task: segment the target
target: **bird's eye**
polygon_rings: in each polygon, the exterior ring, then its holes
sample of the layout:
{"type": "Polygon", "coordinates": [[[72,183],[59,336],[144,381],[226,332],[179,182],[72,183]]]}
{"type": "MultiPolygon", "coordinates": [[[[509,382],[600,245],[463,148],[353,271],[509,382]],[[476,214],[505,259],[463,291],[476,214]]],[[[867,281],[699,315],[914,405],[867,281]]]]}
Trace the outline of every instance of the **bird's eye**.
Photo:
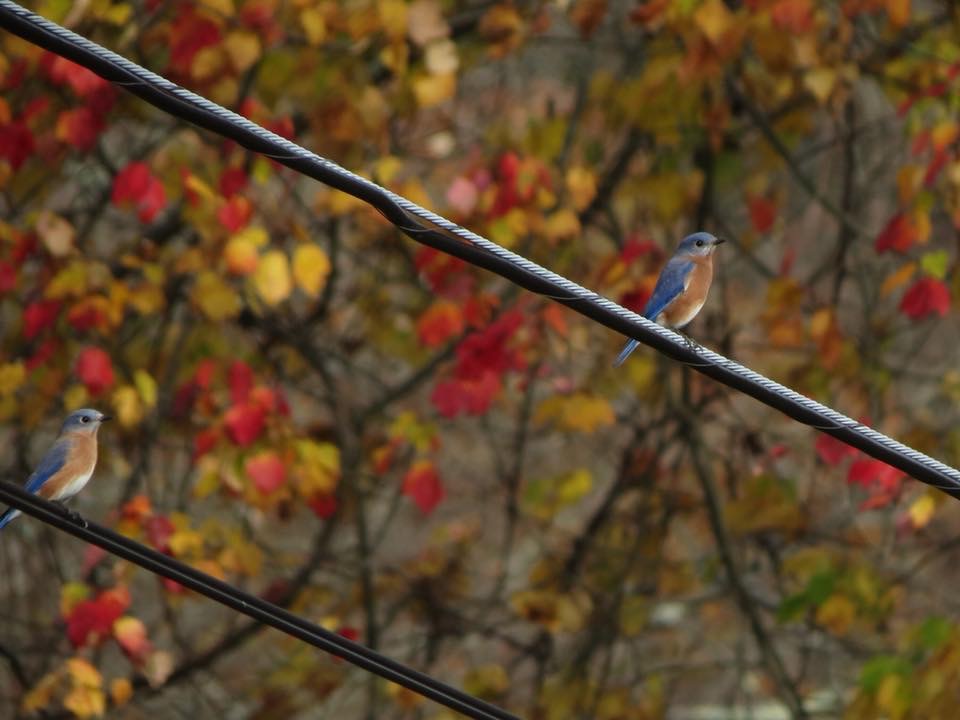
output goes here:
{"type": "Polygon", "coordinates": [[[704,245],[704,241],[702,240],[698,240],[697,239],[696,244],[698,247],[702,247],[704,245]]]}
{"type": "Polygon", "coordinates": [[[80,422],[83,423],[88,423],[90,419],[88,416],[81,416],[80,418],[80,422]]]}

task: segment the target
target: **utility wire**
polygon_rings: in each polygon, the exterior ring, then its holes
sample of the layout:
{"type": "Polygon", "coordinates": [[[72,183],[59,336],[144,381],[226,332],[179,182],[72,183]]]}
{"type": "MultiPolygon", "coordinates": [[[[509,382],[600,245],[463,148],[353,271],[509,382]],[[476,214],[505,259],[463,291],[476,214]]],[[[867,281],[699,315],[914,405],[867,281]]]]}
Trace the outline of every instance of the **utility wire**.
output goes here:
{"type": "Polygon", "coordinates": [[[42,521],[159,575],[163,576],[252,618],[345,660],[354,665],[400,685],[470,717],[480,720],[519,720],[516,716],[415,670],[296,615],[265,600],[250,594],[105,527],[80,519],[60,506],[38,497],[9,482],[0,482],[0,500],[42,521]]]}
{"type": "MultiPolygon", "coordinates": [[[[0,0],[0,26],[28,41],[78,63],[168,113],[216,133],[306,175],[367,202],[410,238],[489,270],[529,290],[550,297],[585,316],[652,347],[667,356],[893,466],[952,497],[960,498],[960,471],[938,461],[708,349],[690,346],[682,337],[601,296],[279,136],[206,99],[184,89],[97,44],[31,12],[9,0],[0,0]]],[[[473,718],[515,718],[506,712],[411,669],[118,534],[95,524],[84,527],[75,523],[57,507],[7,483],[0,483],[0,500],[47,523],[194,590],[243,613],[473,718]]]]}
{"type": "Polygon", "coordinates": [[[31,12],[9,0],[0,0],[0,27],[50,51],[71,59],[168,113],[216,133],[306,175],[367,202],[410,238],[489,270],[533,292],[545,295],[604,325],[652,347],[670,357],[801,422],[830,435],[956,498],[960,498],[960,471],[930,457],[709,349],[691,346],[683,337],[382,187],[335,164],[221,106],[191,92],[97,44],[31,12]]]}

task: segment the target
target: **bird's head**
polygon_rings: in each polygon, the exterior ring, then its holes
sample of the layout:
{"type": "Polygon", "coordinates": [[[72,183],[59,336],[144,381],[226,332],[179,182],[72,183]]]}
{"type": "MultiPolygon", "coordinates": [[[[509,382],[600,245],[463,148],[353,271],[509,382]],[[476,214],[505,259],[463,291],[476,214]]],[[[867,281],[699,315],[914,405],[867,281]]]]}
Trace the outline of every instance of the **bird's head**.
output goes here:
{"type": "Polygon", "coordinates": [[[111,416],[106,415],[94,409],[84,408],[75,411],[68,415],[61,428],[61,433],[74,432],[79,432],[92,435],[96,433],[102,423],[111,419],[111,416]]]}
{"type": "Polygon", "coordinates": [[[698,256],[707,256],[711,255],[719,244],[725,242],[723,238],[718,238],[711,234],[706,232],[697,232],[684,238],[679,245],[677,253],[698,256]]]}

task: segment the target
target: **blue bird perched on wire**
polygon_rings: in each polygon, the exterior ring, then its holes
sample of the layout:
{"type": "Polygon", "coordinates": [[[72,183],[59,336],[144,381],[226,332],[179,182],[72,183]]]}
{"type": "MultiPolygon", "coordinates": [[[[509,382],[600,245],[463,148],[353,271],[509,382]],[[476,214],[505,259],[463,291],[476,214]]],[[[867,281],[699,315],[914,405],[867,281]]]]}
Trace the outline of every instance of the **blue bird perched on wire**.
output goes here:
{"type": "MultiPolygon", "coordinates": [[[[71,413],[64,421],[57,439],[41,460],[26,482],[24,489],[45,499],[62,503],[77,494],[87,484],[93,473],[97,458],[97,432],[101,424],[112,418],[94,409],[81,409],[71,413]]],[[[0,517],[0,530],[20,515],[20,511],[10,507],[0,517]]]]}
{"type": "MultiPolygon", "coordinates": [[[[646,318],[676,330],[683,328],[696,316],[704,304],[712,281],[713,269],[713,254],[717,246],[725,241],[707,232],[697,232],[686,237],[681,241],[676,251],[662,269],[652,294],[642,314],[646,318]]],[[[615,361],[613,366],[620,366],[640,342],[631,338],[615,361]]]]}

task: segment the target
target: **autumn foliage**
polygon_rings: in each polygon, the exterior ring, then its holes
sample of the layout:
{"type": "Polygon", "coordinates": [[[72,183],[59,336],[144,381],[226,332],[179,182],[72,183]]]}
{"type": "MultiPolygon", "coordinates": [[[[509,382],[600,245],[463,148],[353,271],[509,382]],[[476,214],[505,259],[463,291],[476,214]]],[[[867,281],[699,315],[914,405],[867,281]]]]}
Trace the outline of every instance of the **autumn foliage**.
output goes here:
{"type": "MultiPolygon", "coordinates": [[[[362,202],[156,110],[75,63],[0,33],[0,433],[4,479],[24,480],[68,408],[93,405],[118,418],[101,432],[101,463],[75,509],[123,534],[526,717],[614,719],[736,715],[953,718],[960,671],[960,627],[952,610],[958,512],[954,502],[886,465],[641,348],[621,369],[610,365],[624,339],[560,305],[407,238],[362,202]]],[[[711,299],[688,331],[700,342],[955,466],[960,462],[960,372],[957,368],[960,211],[960,15],[948,0],[577,0],[547,3],[431,0],[130,2],[31,2],[30,7],[218,103],[637,311],[645,306],[662,263],[682,235],[701,228],[725,236],[711,299]]],[[[168,716],[180,711],[260,717],[442,717],[435,706],[125,563],[22,517],[0,534],[0,715],[168,716]]]]}

